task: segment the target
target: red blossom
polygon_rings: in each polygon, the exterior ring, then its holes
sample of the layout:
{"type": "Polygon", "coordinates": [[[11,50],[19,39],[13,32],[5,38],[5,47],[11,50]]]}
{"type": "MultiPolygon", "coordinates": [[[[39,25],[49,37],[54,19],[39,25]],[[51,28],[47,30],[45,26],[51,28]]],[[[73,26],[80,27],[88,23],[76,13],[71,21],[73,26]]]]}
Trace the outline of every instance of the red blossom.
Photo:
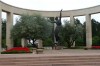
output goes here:
{"type": "Polygon", "coordinates": [[[13,48],[12,48],[8,50],[4,51],[6,52],[15,51],[21,52],[20,51],[30,52],[30,49],[26,47],[15,47],[13,48]]]}
{"type": "Polygon", "coordinates": [[[96,49],[100,49],[100,46],[92,46],[92,48],[96,49]]]}

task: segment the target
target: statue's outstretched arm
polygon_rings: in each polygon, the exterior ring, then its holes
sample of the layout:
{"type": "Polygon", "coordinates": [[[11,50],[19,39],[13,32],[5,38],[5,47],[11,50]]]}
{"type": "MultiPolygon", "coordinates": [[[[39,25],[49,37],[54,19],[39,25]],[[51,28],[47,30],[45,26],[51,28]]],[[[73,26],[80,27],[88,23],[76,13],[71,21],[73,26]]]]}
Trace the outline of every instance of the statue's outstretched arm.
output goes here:
{"type": "Polygon", "coordinates": [[[60,17],[59,18],[61,22],[62,12],[62,8],[60,12],[60,17]]]}

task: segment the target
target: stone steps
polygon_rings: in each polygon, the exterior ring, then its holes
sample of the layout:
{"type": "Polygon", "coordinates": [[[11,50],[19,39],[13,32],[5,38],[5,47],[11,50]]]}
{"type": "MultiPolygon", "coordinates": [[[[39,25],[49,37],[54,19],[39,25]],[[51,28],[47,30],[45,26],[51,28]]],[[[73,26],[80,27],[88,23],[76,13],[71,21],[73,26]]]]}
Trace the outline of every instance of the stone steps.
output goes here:
{"type": "Polygon", "coordinates": [[[10,56],[6,57],[0,57],[0,66],[100,66],[100,56],[98,55],[94,55],[90,56],[89,55],[85,56],[45,56],[41,57],[43,56],[38,57],[40,56],[36,57],[31,57],[33,56],[29,57],[30,56],[26,57],[12,57],[14,56],[10,57],[12,56],[8,57],[10,56]]]}

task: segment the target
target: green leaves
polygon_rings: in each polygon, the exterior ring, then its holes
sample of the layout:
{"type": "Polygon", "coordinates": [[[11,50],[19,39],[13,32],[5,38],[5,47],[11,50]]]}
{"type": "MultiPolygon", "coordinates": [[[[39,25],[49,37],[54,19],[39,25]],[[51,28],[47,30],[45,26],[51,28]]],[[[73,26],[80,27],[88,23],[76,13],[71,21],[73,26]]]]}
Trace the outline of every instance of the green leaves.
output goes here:
{"type": "Polygon", "coordinates": [[[12,38],[31,38],[29,39],[33,38],[38,39],[42,39],[48,37],[51,33],[51,25],[50,21],[39,15],[32,15],[24,14],[20,16],[22,17],[18,20],[16,21],[18,22],[14,25],[12,31],[11,29],[11,34],[12,38]]]}
{"type": "Polygon", "coordinates": [[[62,31],[60,31],[60,35],[61,39],[63,39],[66,43],[67,41],[68,48],[70,48],[73,44],[76,39],[81,36],[83,32],[83,28],[81,24],[79,22],[74,24],[73,27],[68,21],[67,23],[66,21],[65,26],[62,27],[62,31]]]}

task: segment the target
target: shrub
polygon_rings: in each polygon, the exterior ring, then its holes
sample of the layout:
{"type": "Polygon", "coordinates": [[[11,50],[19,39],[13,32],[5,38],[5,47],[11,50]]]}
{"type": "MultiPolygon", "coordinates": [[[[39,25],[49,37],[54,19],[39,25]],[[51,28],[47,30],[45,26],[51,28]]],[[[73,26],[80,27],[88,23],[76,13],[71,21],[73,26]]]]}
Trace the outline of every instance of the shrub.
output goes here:
{"type": "Polygon", "coordinates": [[[98,36],[94,36],[92,42],[93,42],[93,46],[100,46],[100,37],[98,36]]]}
{"type": "Polygon", "coordinates": [[[48,47],[48,46],[52,46],[53,44],[53,40],[50,38],[48,38],[43,41],[43,46],[48,47]]]}
{"type": "Polygon", "coordinates": [[[83,38],[80,38],[76,39],[75,43],[77,43],[74,45],[79,46],[85,46],[83,38]]]}

